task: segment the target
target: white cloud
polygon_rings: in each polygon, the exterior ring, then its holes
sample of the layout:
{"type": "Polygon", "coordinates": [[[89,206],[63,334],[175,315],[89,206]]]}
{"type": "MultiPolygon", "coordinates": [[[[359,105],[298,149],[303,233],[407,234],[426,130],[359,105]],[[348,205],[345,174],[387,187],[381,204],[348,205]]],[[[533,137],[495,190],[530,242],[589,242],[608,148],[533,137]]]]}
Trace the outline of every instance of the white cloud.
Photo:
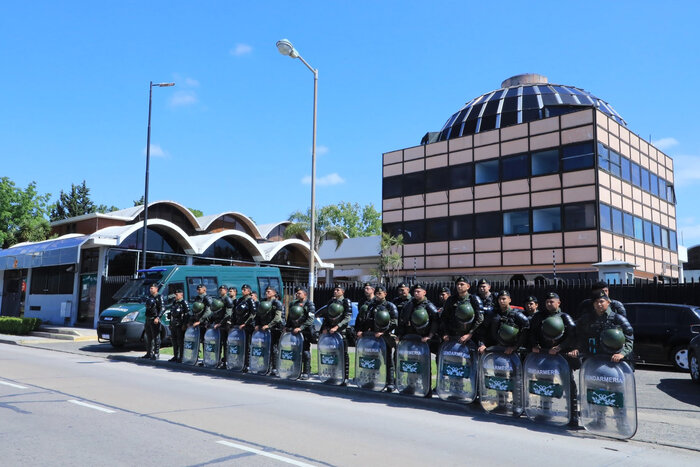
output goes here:
{"type": "Polygon", "coordinates": [[[323,145],[317,145],[316,150],[317,154],[323,156],[321,155],[325,155],[329,152],[329,148],[327,146],[323,145]]]}
{"type": "Polygon", "coordinates": [[[191,105],[195,104],[199,101],[197,96],[195,92],[191,91],[175,91],[169,101],[169,102],[172,107],[178,107],[191,105]]]}
{"type": "Polygon", "coordinates": [[[667,138],[662,138],[651,142],[655,147],[663,151],[665,151],[672,147],[678,145],[679,143],[675,138],[671,137],[665,137],[667,138]]]}
{"type": "Polygon", "coordinates": [[[247,55],[251,53],[252,53],[252,46],[251,46],[247,44],[239,43],[235,45],[235,47],[230,50],[230,54],[234,56],[240,56],[247,55]]]}
{"type": "MultiPolygon", "coordinates": [[[[166,158],[170,156],[168,152],[163,150],[161,146],[156,144],[151,144],[150,147],[150,156],[162,158],[166,158]]],[[[143,153],[145,156],[146,152],[146,148],[143,149],[143,153]]]]}
{"type": "MultiPolygon", "coordinates": [[[[320,186],[329,186],[341,184],[346,181],[337,173],[332,173],[321,177],[317,177],[316,184],[320,186]]],[[[310,185],[311,181],[311,176],[307,176],[303,177],[301,181],[302,184],[310,185]]]]}
{"type": "Polygon", "coordinates": [[[676,186],[685,186],[693,184],[700,181],[700,156],[692,155],[678,155],[673,157],[675,182],[676,186]]]}
{"type": "Polygon", "coordinates": [[[686,224],[679,220],[677,228],[677,233],[678,243],[688,247],[691,247],[700,244],[700,224],[686,224]]]}
{"type": "Polygon", "coordinates": [[[184,83],[186,86],[193,87],[199,87],[199,83],[200,84],[198,80],[191,78],[186,78],[184,79],[184,83]]]}

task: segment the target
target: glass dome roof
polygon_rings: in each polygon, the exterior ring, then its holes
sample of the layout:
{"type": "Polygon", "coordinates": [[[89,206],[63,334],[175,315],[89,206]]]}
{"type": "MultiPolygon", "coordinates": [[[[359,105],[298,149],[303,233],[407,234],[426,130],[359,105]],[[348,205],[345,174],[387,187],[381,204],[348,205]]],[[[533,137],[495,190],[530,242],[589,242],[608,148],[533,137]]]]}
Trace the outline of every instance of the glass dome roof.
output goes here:
{"type": "Polygon", "coordinates": [[[534,74],[525,74],[512,77],[503,82],[500,89],[483,94],[468,102],[457,112],[451,116],[441,130],[437,138],[426,135],[423,139],[423,143],[445,140],[550,117],[578,111],[584,108],[596,108],[623,125],[627,124],[611,105],[588,92],[573,86],[550,84],[545,76],[534,74]]]}

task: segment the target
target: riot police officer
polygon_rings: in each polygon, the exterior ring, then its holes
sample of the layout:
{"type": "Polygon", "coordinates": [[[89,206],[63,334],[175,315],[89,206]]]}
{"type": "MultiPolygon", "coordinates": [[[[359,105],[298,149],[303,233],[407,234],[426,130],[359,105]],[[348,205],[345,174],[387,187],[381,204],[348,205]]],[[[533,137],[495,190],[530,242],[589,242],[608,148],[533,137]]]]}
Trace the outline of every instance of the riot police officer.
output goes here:
{"type": "Polygon", "coordinates": [[[534,315],[538,312],[538,300],[536,296],[528,296],[526,299],[524,308],[525,312],[524,314],[529,318],[527,319],[532,319],[534,315]]]}
{"type": "Polygon", "coordinates": [[[156,361],[159,357],[159,353],[161,342],[161,336],[160,327],[161,329],[160,319],[164,311],[163,301],[158,292],[159,286],[156,282],[149,286],[149,296],[146,301],[145,319],[145,325],[146,347],[147,353],[141,358],[147,358],[156,361]]]}
{"type": "Polygon", "coordinates": [[[476,311],[477,307],[481,312],[483,316],[483,320],[482,324],[477,331],[477,338],[480,342],[487,341],[490,339],[491,326],[493,321],[495,307],[497,308],[495,301],[495,296],[490,292],[491,286],[487,279],[482,278],[477,283],[477,293],[472,295],[473,298],[472,305],[476,311]]]}
{"type": "Polygon", "coordinates": [[[283,306],[278,297],[276,290],[269,285],[265,290],[265,299],[258,304],[257,312],[254,319],[255,327],[255,331],[270,331],[271,345],[272,352],[270,356],[271,374],[278,377],[277,364],[277,354],[279,341],[283,324],[283,306]]]}
{"type": "Polygon", "coordinates": [[[392,301],[398,310],[399,316],[404,306],[411,300],[411,299],[409,286],[406,283],[402,282],[398,285],[398,295],[392,301]]]}
{"type": "Polygon", "coordinates": [[[310,350],[315,313],[315,305],[307,297],[308,293],[306,289],[298,286],[295,290],[295,300],[290,303],[285,325],[285,331],[294,333],[295,334],[302,333],[304,339],[303,346],[301,380],[308,380],[310,376],[311,355],[310,350]]]}
{"type": "Polygon", "coordinates": [[[441,316],[444,309],[445,305],[447,301],[450,297],[451,295],[451,291],[449,287],[443,287],[440,289],[439,298],[439,303],[438,312],[441,316]]]}
{"type": "Polygon", "coordinates": [[[212,320],[214,324],[214,329],[218,329],[220,333],[220,340],[221,344],[219,348],[220,352],[220,362],[217,368],[226,369],[227,343],[227,339],[230,328],[234,303],[228,292],[228,288],[224,284],[220,285],[218,290],[219,294],[218,298],[223,304],[222,308],[215,315],[212,320]]]}
{"type": "Polygon", "coordinates": [[[345,362],[344,377],[346,381],[349,374],[349,360],[347,340],[345,336],[345,332],[352,317],[352,306],[350,300],[344,297],[345,288],[341,285],[337,285],[334,289],[332,297],[324,308],[319,311],[316,316],[323,319],[321,330],[322,334],[331,333],[339,333],[343,339],[345,362]]]}
{"type": "Polygon", "coordinates": [[[365,300],[358,306],[358,314],[355,321],[355,330],[358,338],[362,336],[362,331],[367,330],[368,324],[373,318],[371,315],[370,311],[374,304],[375,296],[375,288],[369,283],[364,283],[363,289],[365,296],[365,300]]]}
{"type": "Polygon", "coordinates": [[[237,326],[246,332],[245,364],[243,372],[247,372],[249,363],[249,354],[250,342],[254,326],[254,322],[257,311],[257,302],[253,301],[251,288],[249,284],[244,284],[241,288],[241,296],[236,302],[234,306],[234,311],[232,317],[232,325],[237,326]]]}
{"type": "Polygon", "coordinates": [[[610,298],[609,290],[607,282],[603,281],[596,281],[591,288],[591,298],[582,301],[577,308],[575,319],[580,319],[584,314],[594,311],[593,301],[603,293],[610,299],[609,307],[616,313],[626,317],[626,310],[623,304],[619,301],[611,299],[610,298]]]}
{"type": "Polygon", "coordinates": [[[175,291],[175,299],[170,308],[168,315],[171,338],[173,349],[173,357],[168,361],[173,361],[178,363],[182,363],[184,344],[184,332],[190,316],[190,310],[188,305],[184,298],[184,292],[181,288],[175,291]]]}
{"type": "Polygon", "coordinates": [[[469,293],[470,284],[465,277],[461,276],[456,279],[455,284],[457,294],[449,296],[444,305],[440,318],[440,324],[439,329],[442,340],[446,342],[452,337],[458,337],[461,344],[468,344],[471,348],[475,348],[475,344],[473,338],[476,331],[483,323],[483,314],[478,304],[469,293]]]}
{"type": "MultiPolygon", "coordinates": [[[[391,393],[395,389],[394,354],[396,346],[396,342],[395,338],[392,334],[396,329],[398,318],[398,311],[395,304],[386,300],[387,291],[384,286],[380,285],[375,288],[375,297],[370,307],[368,321],[361,323],[357,337],[361,337],[366,332],[373,333],[375,338],[382,338],[385,342],[387,353],[386,359],[387,371],[386,391],[391,393]]],[[[356,319],[356,329],[358,329],[358,319],[356,319]]]]}
{"type": "MultiPolygon", "coordinates": [[[[212,306],[212,301],[211,297],[207,295],[207,287],[203,284],[199,284],[196,289],[198,294],[194,299],[195,303],[200,302],[204,307],[201,312],[193,314],[191,326],[200,328],[200,342],[203,346],[205,333],[210,320],[211,320],[213,313],[211,308],[212,306]]],[[[197,366],[203,366],[203,362],[199,362],[197,366]]]]}
{"type": "Polygon", "coordinates": [[[529,321],[523,313],[510,307],[511,299],[509,291],[504,290],[498,293],[498,307],[493,316],[490,327],[489,332],[483,334],[483,338],[478,349],[480,353],[484,353],[487,348],[495,345],[504,347],[503,353],[508,355],[517,350],[527,342],[527,334],[529,325],[529,321]]]}

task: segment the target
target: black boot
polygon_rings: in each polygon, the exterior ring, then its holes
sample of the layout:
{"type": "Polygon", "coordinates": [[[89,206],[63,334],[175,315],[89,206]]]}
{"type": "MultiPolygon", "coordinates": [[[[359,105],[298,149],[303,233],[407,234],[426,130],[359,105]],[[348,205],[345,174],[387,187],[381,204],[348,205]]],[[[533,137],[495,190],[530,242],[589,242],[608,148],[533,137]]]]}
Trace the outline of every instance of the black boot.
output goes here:
{"type": "Polygon", "coordinates": [[[270,375],[275,377],[279,376],[279,373],[277,369],[277,354],[278,350],[277,346],[272,347],[272,352],[270,356],[270,375]]]}
{"type": "Polygon", "coordinates": [[[301,375],[299,379],[302,380],[308,380],[310,377],[310,370],[311,356],[310,351],[304,351],[302,355],[302,371],[301,375]]]}

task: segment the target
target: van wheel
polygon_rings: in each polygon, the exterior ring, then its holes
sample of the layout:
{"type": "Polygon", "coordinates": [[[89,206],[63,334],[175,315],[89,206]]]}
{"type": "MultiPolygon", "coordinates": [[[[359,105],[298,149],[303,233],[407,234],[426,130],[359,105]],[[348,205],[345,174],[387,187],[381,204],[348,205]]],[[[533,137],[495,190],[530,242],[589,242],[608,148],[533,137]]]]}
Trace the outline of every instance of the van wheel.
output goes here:
{"type": "Polygon", "coordinates": [[[690,354],[689,361],[689,365],[691,380],[697,384],[700,384],[700,362],[698,361],[698,357],[694,354],[690,354]]]}
{"type": "Polygon", "coordinates": [[[686,372],[689,368],[688,351],[688,347],[675,347],[672,352],[673,363],[675,368],[686,372]]]}

